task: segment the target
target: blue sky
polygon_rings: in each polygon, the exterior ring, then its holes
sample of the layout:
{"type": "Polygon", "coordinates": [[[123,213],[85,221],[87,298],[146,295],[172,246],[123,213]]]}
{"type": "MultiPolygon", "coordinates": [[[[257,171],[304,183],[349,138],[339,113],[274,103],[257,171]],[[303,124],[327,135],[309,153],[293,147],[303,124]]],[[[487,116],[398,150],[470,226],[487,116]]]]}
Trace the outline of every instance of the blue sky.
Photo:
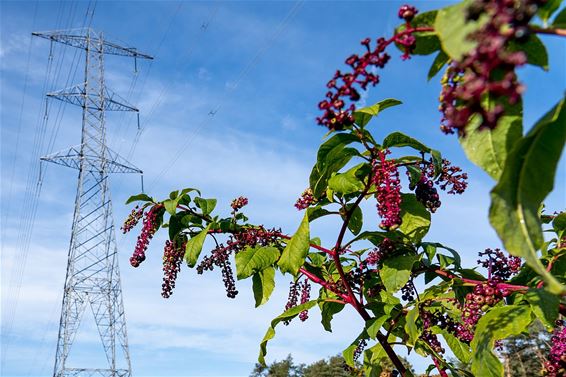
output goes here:
{"type": "MultiPolygon", "coordinates": [[[[136,144],[137,124],[132,115],[109,114],[107,120],[109,145],[145,172],[146,191],[159,198],[172,190],[188,186],[201,188],[205,196],[219,198],[218,209],[227,209],[231,199],[242,194],[250,198],[249,212],[252,221],[293,231],[302,217],[292,204],[306,186],[317,147],[326,130],[315,125],[316,105],[325,93],[325,84],[350,53],[362,51],[359,41],[368,36],[375,38],[388,34],[398,22],[396,15],[399,2],[164,2],[97,2],[91,26],[113,41],[128,44],[155,56],[153,62],[139,61],[137,79],[130,58],[106,57],[106,84],[140,109],[142,132],[136,144]]],[[[77,172],[56,166],[43,167],[42,191],[37,196],[38,156],[80,143],[80,109],[50,101],[48,122],[44,125],[44,92],[82,82],[80,65],[74,78],[68,75],[82,58],[71,48],[53,45],[53,80],[45,81],[50,44],[42,39],[31,39],[30,32],[82,27],[89,2],[7,1],[0,2],[2,217],[2,376],[45,376],[52,373],[76,183],[77,172]]],[[[280,313],[287,295],[287,279],[281,278],[270,302],[255,311],[250,286],[244,282],[238,284],[240,294],[235,301],[225,298],[220,277],[214,273],[202,276],[183,269],[174,295],[168,300],[160,298],[162,237],[155,239],[148,253],[148,260],[137,270],[128,264],[136,235],[117,235],[133,371],[139,376],[248,376],[257,357],[258,345],[271,318],[280,313]]],[[[455,138],[442,135],[438,128],[440,115],[437,110],[438,80],[425,82],[431,56],[400,62],[398,50],[391,50],[394,59],[381,74],[381,83],[367,94],[367,104],[389,97],[401,99],[405,105],[386,111],[372,127],[380,137],[399,129],[444,152],[446,156],[470,174],[470,188],[461,198],[443,197],[443,206],[435,215],[428,239],[445,243],[461,251],[465,261],[474,266],[478,250],[500,245],[486,218],[491,179],[467,161],[455,138]]],[[[291,352],[299,362],[311,362],[342,351],[357,335],[363,323],[352,313],[339,314],[332,334],[324,332],[314,311],[309,321],[281,328],[269,347],[268,360],[281,359],[291,352]]],[[[520,69],[527,86],[525,112],[526,128],[558,100],[566,86],[566,48],[563,41],[547,37],[550,56],[550,72],[535,68],[520,69]]],[[[115,222],[120,224],[130,210],[122,204],[129,195],[140,192],[139,177],[129,175],[111,177],[115,222]]],[[[78,365],[100,365],[102,350],[87,321],[74,346],[73,360],[78,365]]],[[[552,209],[566,208],[565,167],[562,160],[555,190],[548,202],[552,209]]],[[[313,233],[330,243],[333,223],[313,224],[313,233]]],[[[421,11],[440,7],[448,2],[416,2],[421,11]]],[[[417,370],[424,371],[429,361],[410,356],[417,370]]],[[[379,220],[367,215],[367,228],[379,220]]]]}

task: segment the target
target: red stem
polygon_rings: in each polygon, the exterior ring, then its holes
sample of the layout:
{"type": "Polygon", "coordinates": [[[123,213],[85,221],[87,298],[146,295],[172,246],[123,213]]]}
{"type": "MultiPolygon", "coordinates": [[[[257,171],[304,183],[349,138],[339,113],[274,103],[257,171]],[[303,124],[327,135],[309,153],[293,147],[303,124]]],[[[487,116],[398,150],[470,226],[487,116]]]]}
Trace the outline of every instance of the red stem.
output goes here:
{"type": "Polygon", "coordinates": [[[444,369],[440,367],[439,362],[436,357],[433,356],[432,358],[435,365],[441,376],[442,377],[449,377],[448,375],[444,369]]]}
{"type": "MultiPolygon", "coordinates": [[[[549,263],[546,269],[547,272],[550,272],[554,264],[554,263],[558,257],[559,256],[554,256],[549,262],[549,263]]],[[[542,288],[544,284],[544,281],[542,280],[537,284],[537,288],[542,288]]]]}
{"type": "MultiPolygon", "coordinates": [[[[466,283],[476,285],[484,283],[484,281],[462,278],[443,270],[439,269],[434,269],[433,272],[441,276],[447,277],[451,279],[458,279],[466,283]]],[[[512,291],[526,292],[530,288],[526,286],[516,285],[505,283],[498,283],[496,288],[500,288],[512,291]]]]}
{"type": "Polygon", "coordinates": [[[536,26],[531,26],[530,29],[531,30],[536,33],[540,34],[544,34],[562,36],[566,36],[566,29],[554,28],[547,28],[549,29],[534,27],[536,26]]]}
{"type": "MultiPolygon", "coordinates": [[[[349,297],[349,302],[361,316],[367,322],[371,317],[364,307],[360,303],[355,296],[355,295],[346,278],[340,259],[341,244],[343,240],[349,222],[354,211],[365,197],[371,186],[371,180],[369,176],[366,186],[351,208],[346,214],[334,248],[333,249],[334,253],[333,257],[335,266],[346,289],[349,297]]],[[[378,341],[402,377],[405,377],[407,373],[406,369],[384,335],[380,331],[375,335],[378,341]]]]}
{"type": "Polygon", "coordinates": [[[320,278],[303,268],[299,268],[299,272],[306,276],[309,279],[315,283],[316,283],[320,285],[326,289],[334,293],[343,299],[344,299],[345,303],[350,303],[350,297],[344,293],[340,292],[334,287],[326,281],[320,278]]]}

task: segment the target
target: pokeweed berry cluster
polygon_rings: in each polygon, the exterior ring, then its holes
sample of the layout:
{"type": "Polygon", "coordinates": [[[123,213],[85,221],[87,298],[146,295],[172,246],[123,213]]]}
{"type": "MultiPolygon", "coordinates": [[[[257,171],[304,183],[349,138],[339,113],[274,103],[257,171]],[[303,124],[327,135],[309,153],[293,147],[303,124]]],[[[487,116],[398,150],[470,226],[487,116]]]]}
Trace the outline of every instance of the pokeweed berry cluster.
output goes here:
{"type": "Polygon", "coordinates": [[[493,250],[488,248],[483,252],[479,252],[479,257],[484,256],[484,259],[478,259],[477,263],[488,270],[489,276],[504,280],[508,279],[520,270],[522,263],[521,258],[518,257],[505,255],[501,250],[497,248],[493,250]]]}
{"type": "Polygon", "coordinates": [[[123,234],[125,234],[132,230],[139,222],[139,220],[143,217],[144,209],[139,207],[140,206],[136,206],[131,212],[126,219],[120,229],[122,230],[123,234]]]}
{"type": "Polygon", "coordinates": [[[396,250],[396,246],[392,240],[388,238],[384,238],[378,246],[369,252],[365,259],[365,263],[368,265],[377,265],[391,255],[396,250]]]}
{"type": "Polygon", "coordinates": [[[499,287],[501,279],[497,278],[492,279],[475,286],[472,293],[468,293],[465,297],[465,303],[462,309],[462,316],[463,326],[459,327],[457,335],[462,341],[469,342],[473,339],[475,326],[480,319],[489,309],[491,307],[495,305],[510,294],[509,290],[499,287]]]}
{"type": "Polygon", "coordinates": [[[178,273],[180,272],[181,266],[185,252],[185,244],[178,245],[174,242],[167,240],[165,244],[163,258],[163,270],[164,274],[162,288],[162,297],[169,298],[174,290],[178,273]]]}
{"type": "Polygon", "coordinates": [[[467,173],[463,172],[461,168],[452,164],[448,159],[442,159],[442,165],[441,172],[435,180],[435,171],[434,164],[431,160],[426,167],[426,173],[429,178],[434,180],[435,184],[439,186],[441,190],[453,195],[458,194],[463,194],[465,191],[468,185],[467,181],[468,177],[467,173]]]}
{"type": "MultiPolygon", "coordinates": [[[[306,278],[301,281],[298,279],[294,281],[290,282],[288,297],[285,307],[285,311],[295,307],[299,304],[303,304],[309,301],[310,297],[311,285],[309,280],[306,278]]],[[[304,322],[308,319],[308,310],[304,310],[299,313],[299,319],[304,322]]],[[[290,325],[291,319],[282,321],[286,325],[290,325]]]]}
{"type": "Polygon", "coordinates": [[[354,361],[358,361],[363,352],[367,345],[367,340],[363,338],[361,339],[360,339],[353,353],[353,359],[354,361]]]}
{"type": "Polygon", "coordinates": [[[234,298],[237,296],[238,292],[236,288],[231,264],[230,260],[230,256],[233,250],[230,246],[226,247],[222,244],[218,244],[212,251],[210,256],[205,256],[196,268],[198,274],[203,274],[205,270],[212,271],[215,266],[221,269],[222,277],[226,292],[228,298],[234,298]]]}
{"type": "Polygon", "coordinates": [[[130,259],[130,263],[133,267],[137,267],[146,259],[145,253],[148,247],[150,241],[155,233],[159,229],[159,224],[157,221],[159,211],[163,211],[163,205],[153,205],[144,215],[142,229],[140,235],[138,236],[134,252],[130,259]]]}
{"type": "Polygon", "coordinates": [[[379,83],[379,76],[373,72],[377,68],[384,68],[391,56],[384,52],[390,44],[396,43],[404,47],[405,52],[402,56],[403,60],[408,59],[410,52],[414,49],[416,38],[412,35],[419,29],[412,28],[410,22],[418,12],[416,8],[405,4],[398,11],[399,18],[406,20],[406,28],[387,40],[383,38],[378,38],[375,47],[371,48],[371,38],[366,38],[360,42],[367,49],[363,55],[353,54],[344,61],[350,68],[349,72],[345,73],[339,70],[336,71],[333,77],[327,84],[328,91],[324,99],[317,106],[324,112],[322,116],[316,118],[318,124],[333,130],[341,130],[353,124],[355,119],[352,114],[356,108],[355,103],[361,99],[360,90],[366,90],[369,85],[374,86],[379,83]],[[351,101],[350,105],[345,104],[347,100],[351,101]]]}
{"type": "Polygon", "coordinates": [[[416,199],[424,205],[430,212],[434,213],[441,205],[440,197],[437,190],[434,186],[433,181],[429,180],[424,174],[417,184],[415,190],[416,199]]]}
{"type": "Polygon", "coordinates": [[[248,200],[246,197],[240,196],[232,201],[231,204],[231,208],[233,209],[233,213],[237,212],[242,209],[242,208],[248,204],[248,200]]]}
{"type": "MultiPolygon", "coordinates": [[[[297,279],[297,281],[294,281],[290,282],[288,297],[285,307],[285,311],[297,306],[299,297],[299,293],[300,283],[297,279]]],[[[289,325],[291,321],[290,319],[284,321],[284,325],[289,325]]]]}
{"type": "Polygon", "coordinates": [[[249,247],[266,246],[272,246],[281,247],[280,244],[281,229],[266,229],[262,226],[256,227],[247,227],[230,235],[225,246],[222,242],[214,248],[209,256],[205,256],[196,268],[198,274],[202,274],[206,271],[212,271],[215,265],[221,269],[223,280],[228,298],[235,298],[238,293],[230,260],[230,256],[239,252],[249,247]]]}
{"type": "Polygon", "coordinates": [[[311,188],[307,188],[301,195],[294,205],[297,210],[303,210],[309,207],[313,204],[317,202],[316,198],[314,198],[313,193],[311,188]]]}
{"type": "MultiPolygon", "coordinates": [[[[310,283],[308,279],[305,279],[302,284],[301,287],[301,292],[300,305],[304,304],[309,301],[310,297],[311,284],[310,283]]],[[[309,311],[305,310],[299,314],[299,319],[304,322],[308,319],[308,312],[309,311]]]]}
{"type": "Polygon", "coordinates": [[[402,222],[400,215],[401,195],[401,184],[398,170],[394,161],[385,158],[391,153],[388,149],[377,151],[377,159],[373,160],[372,165],[372,175],[373,183],[376,188],[376,195],[378,212],[382,219],[379,226],[383,229],[390,230],[396,229],[402,222]]]}
{"type": "Polygon", "coordinates": [[[539,8],[547,0],[475,0],[469,8],[467,16],[469,20],[476,20],[485,15],[488,21],[476,32],[469,35],[478,45],[459,61],[454,61],[450,64],[442,81],[443,87],[440,97],[440,109],[443,115],[441,122],[441,130],[449,135],[457,131],[459,135],[465,135],[465,127],[473,115],[480,116],[480,129],[494,129],[504,112],[505,104],[513,104],[519,101],[524,88],[519,82],[514,70],[528,62],[525,53],[520,51],[511,51],[510,46],[512,42],[523,43],[529,38],[528,24],[539,8]],[[495,107],[486,103],[485,98],[489,98],[491,103],[496,103],[495,107]]]}
{"type": "Polygon", "coordinates": [[[436,185],[442,190],[452,195],[464,193],[468,185],[467,181],[468,177],[467,173],[464,173],[460,167],[452,165],[450,161],[446,159],[442,159],[442,166],[437,176],[434,161],[423,162],[421,167],[422,173],[421,177],[415,186],[415,193],[417,200],[423,204],[430,212],[434,213],[441,205],[441,203],[438,191],[434,185],[436,185]]]}
{"type": "Polygon", "coordinates": [[[563,320],[556,320],[556,327],[551,337],[551,348],[547,359],[544,363],[544,368],[545,376],[550,377],[559,377],[566,376],[566,322],[563,320]]]}

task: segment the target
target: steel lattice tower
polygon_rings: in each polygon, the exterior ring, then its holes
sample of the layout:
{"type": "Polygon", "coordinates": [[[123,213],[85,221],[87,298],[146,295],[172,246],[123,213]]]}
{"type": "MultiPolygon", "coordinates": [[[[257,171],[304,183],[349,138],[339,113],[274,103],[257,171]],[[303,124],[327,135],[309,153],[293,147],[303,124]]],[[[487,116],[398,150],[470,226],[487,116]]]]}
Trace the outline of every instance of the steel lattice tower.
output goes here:
{"type": "Polygon", "coordinates": [[[79,173],[62,306],[54,371],[54,377],[71,376],[132,376],[118,262],[108,178],[108,173],[143,173],[139,169],[129,163],[108,148],[106,138],[105,111],[139,111],[106,88],[104,78],[104,54],[149,59],[153,57],[138,52],[133,48],[123,47],[104,40],[103,35],[87,29],[32,33],[36,36],[85,50],[86,61],[84,83],[59,91],[47,94],[46,96],[82,107],[82,137],[81,144],[41,158],[42,160],[77,169],[79,173]],[[68,367],[67,360],[83,314],[87,307],[91,307],[108,363],[108,368],[78,367],[68,367]]]}

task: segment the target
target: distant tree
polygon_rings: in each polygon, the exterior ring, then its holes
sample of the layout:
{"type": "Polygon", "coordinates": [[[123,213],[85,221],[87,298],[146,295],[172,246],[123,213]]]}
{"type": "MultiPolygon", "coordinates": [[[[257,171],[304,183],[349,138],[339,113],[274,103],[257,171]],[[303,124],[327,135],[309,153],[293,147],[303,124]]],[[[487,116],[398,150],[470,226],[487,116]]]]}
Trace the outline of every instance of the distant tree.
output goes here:
{"type": "Polygon", "coordinates": [[[293,360],[292,356],[289,354],[286,359],[279,361],[275,361],[271,364],[266,366],[256,363],[254,369],[250,375],[250,377],[304,377],[304,364],[296,365],[293,360]]]}
{"type": "MultiPolygon", "coordinates": [[[[266,366],[256,363],[253,371],[251,372],[250,377],[340,377],[363,376],[361,369],[352,369],[347,366],[343,357],[339,355],[332,356],[328,358],[322,359],[305,366],[304,364],[295,364],[291,355],[288,355],[286,359],[279,361],[275,361],[271,364],[266,366]]],[[[392,377],[394,368],[392,362],[388,359],[384,358],[381,365],[382,369],[380,377],[392,377]]],[[[413,367],[407,359],[401,357],[401,360],[407,369],[414,373],[413,367]]]]}
{"type": "Polygon", "coordinates": [[[505,377],[537,377],[541,375],[542,369],[550,348],[550,335],[544,328],[541,323],[537,321],[529,329],[527,334],[523,334],[506,339],[503,344],[503,349],[501,352],[504,362],[505,377]]]}
{"type": "Polygon", "coordinates": [[[303,377],[349,377],[353,374],[349,371],[345,367],[344,357],[337,355],[331,357],[327,359],[323,359],[315,362],[305,367],[303,377]]]}

